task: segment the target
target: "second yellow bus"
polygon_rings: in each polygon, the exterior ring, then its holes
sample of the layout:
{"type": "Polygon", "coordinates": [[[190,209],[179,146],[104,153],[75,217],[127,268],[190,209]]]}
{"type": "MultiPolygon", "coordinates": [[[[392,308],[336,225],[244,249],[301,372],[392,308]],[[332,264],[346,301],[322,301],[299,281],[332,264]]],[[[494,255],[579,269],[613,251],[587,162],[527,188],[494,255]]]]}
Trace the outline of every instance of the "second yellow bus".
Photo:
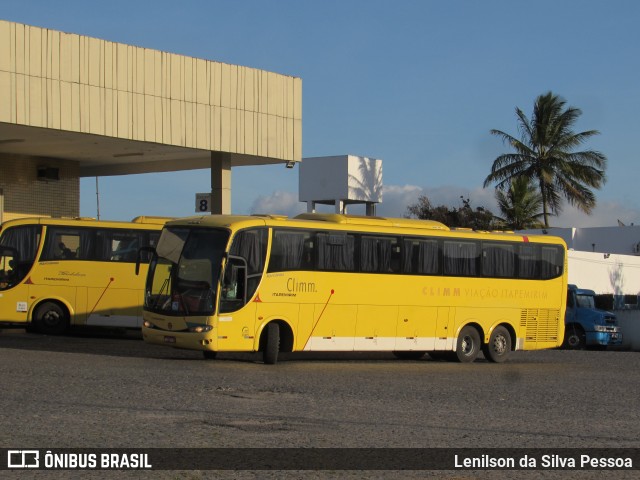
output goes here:
{"type": "MultiPolygon", "coordinates": [[[[135,274],[135,264],[139,248],[156,245],[163,225],[167,219],[158,217],[137,217],[131,222],[115,222],[77,219],[26,218],[7,221],[0,226],[0,324],[23,326],[30,330],[51,334],[63,333],[71,325],[92,325],[108,327],[125,327],[140,328],[142,321],[141,308],[144,282],[135,274]]],[[[143,263],[146,272],[147,257],[143,263]]]]}

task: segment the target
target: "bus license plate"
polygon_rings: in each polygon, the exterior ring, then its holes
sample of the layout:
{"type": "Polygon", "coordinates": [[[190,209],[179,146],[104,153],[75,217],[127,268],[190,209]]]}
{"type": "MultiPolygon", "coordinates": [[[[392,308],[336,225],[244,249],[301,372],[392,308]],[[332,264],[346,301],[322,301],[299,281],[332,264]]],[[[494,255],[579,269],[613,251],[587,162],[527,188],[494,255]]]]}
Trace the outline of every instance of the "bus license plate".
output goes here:
{"type": "Polygon", "coordinates": [[[172,344],[176,343],[176,337],[172,336],[165,336],[164,338],[164,342],[167,343],[172,344]]]}

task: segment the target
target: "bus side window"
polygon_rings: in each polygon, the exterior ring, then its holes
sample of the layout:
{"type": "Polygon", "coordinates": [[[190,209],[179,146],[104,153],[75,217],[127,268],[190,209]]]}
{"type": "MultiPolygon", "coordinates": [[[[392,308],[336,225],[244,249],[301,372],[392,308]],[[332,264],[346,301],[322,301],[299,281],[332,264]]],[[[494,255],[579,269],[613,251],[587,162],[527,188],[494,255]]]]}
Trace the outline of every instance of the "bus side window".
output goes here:
{"type": "Polygon", "coordinates": [[[303,231],[297,231],[275,230],[273,234],[273,243],[270,264],[268,268],[269,271],[279,271],[309,269],[308,265],[311,260],[309,246],[311,242],[309,232],[303,231]]]}
{"type": "Polygon", "coordinates": [[[489,277],[510,278],[515,276],[516,266],[516,258],[514,246],[507,244],[492,243],[484,242],[482,248],[482,269],[483,275],[489,277]]]}
{"type": "Polygon", "coordinates": [[[88,229],[75,229],[64,227],[48,227],[45,241],[45,245],[40,260],[70,260],[79,258],[78,253],[81,249],[81,239],[88,229]]]}
{"type": "Polygon", "coordinates": [[[316,236],[317,248],[317,256],[316,261],[318,270],[325,271],[344,271],[351,272],[355,271],[355,235],[341,232],[325,233],[318,232],[316,236]]]}
{"type": "Polygon", "coordinates": [[[443,242],[444,260],[444,274],[456,276],[475,276],[478,272],[479,246],[479,242],[473,241],[447,240],[443,242]]]}
{"type": "Polygon", "coordinates": [[[549,279],[561,276],[563,268],[563,259],[564,253],[561,248],[554,246],[541,246],[541,275],[542,279],[549,279]]]}
{"type": "Polygon", "coordinates": [[[440,271],[440,250],[438,241],[434,239],[428,239],[406,238],[403,242],[402,269],[403,273],[411,274],[430,275],[437,275],[440,271]]]}
{"type": "Polygon", "coordinates": [[[62,259],[71,259],[75,257],[75,254],[66,246],[64,242],[60,241],[58,244],[57,258],[62,259]]]}
{"type": "Polygon", "coordinates": [[[397,238],[393,237],[373,236],[364,235],[360,237],[360,268],[362,272],[387,273],[398,272],[400,263],[399,255],[400,251],[397,238]]]}

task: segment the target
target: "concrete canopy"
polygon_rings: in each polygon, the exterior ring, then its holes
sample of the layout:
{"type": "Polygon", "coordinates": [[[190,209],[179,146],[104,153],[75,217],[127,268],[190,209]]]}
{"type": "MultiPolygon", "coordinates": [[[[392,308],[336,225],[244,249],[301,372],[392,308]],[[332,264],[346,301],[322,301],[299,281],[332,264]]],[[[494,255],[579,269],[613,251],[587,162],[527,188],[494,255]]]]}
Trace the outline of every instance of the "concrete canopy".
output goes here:
{"type": "Polygon", "coordinates": [[[259,165],[301,161],[301,79],[256,69],[189,57],[0,20],[0,165],[5,159],[40,158],[77,162],[78,175],[83,177],[212,168],[212,191],[221,188],[230,190],[230,168],[236,166],[259,165]]]}
{"type": "MultiPolygon", "coordinates": [[[[3,153],[22,156],[73,160],[78,162],[80,177],[103,176],[172,171],[211,168],[211,151],[177,146],[65,131],[11,124],[0,122],[0,158],[3,153]]],[[[232,153],[231,167],[283,163],[283,159],[232,153]]]]}

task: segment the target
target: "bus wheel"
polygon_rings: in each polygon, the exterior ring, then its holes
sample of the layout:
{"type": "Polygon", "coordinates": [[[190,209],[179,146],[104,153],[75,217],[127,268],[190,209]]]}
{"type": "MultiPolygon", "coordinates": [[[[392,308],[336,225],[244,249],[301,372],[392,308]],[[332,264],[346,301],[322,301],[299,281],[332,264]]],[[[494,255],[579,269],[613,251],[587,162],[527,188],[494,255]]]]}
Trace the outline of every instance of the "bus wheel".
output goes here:
{"type": "Polygon", "coordinates": [[[511,351],[511,337],[507,329],[501,326],[496,327],[491,335],[488,343],[482,346],[482,348],[485,358],[490,361],[496,363],[502,363],[507,359],[511,351]]]}
{"type": "Polygon", "coordinates": [[[216,359],[217,355],[217,351],[214,351],[206,350],[204,351],[203,352],[203,357],[208,360],[211,360],[216,359]]]}
{"type": "Polygon", "coordinates": [[[69,320],[68,315],[64,309],[59,304],[52,302],[45,302],[36,309],[35,316],[35,328],[41,333],[55,335],[63,334],[69,326],[69,320]]]}
{"type": "Polygon", "coordinates": [[[584,330],[578,325],[572,324],[566,326],[565,332],[565,336],[563,346],[565,349],[578,350],[584,348],[586,344],[586,336],[584,330]]]}
{"type": "Polygon", "coordinates": [[[265,364],[276,364],[278,357],[279,350],[280,344],[280,332],[279,325],[274,322],[267,324],[266,333],[266,340],[264,344],[263,356],[263,360],[265,364]]]}
{"type": "Polygon", "coordinates": [[[458,361],[464,363],[469,363],[474,361],[479,354],[481,341],[478,331],[473,326],[465,326],[461,331],[458,337],[455,354],[458,361]]]}
{"type": "Polygon", "coordinates": [[[393,355],[397,358],[401,360],[418,360],[422,358],[425,354],[427,352],[419,351],[392,351],[393,355]]]}

